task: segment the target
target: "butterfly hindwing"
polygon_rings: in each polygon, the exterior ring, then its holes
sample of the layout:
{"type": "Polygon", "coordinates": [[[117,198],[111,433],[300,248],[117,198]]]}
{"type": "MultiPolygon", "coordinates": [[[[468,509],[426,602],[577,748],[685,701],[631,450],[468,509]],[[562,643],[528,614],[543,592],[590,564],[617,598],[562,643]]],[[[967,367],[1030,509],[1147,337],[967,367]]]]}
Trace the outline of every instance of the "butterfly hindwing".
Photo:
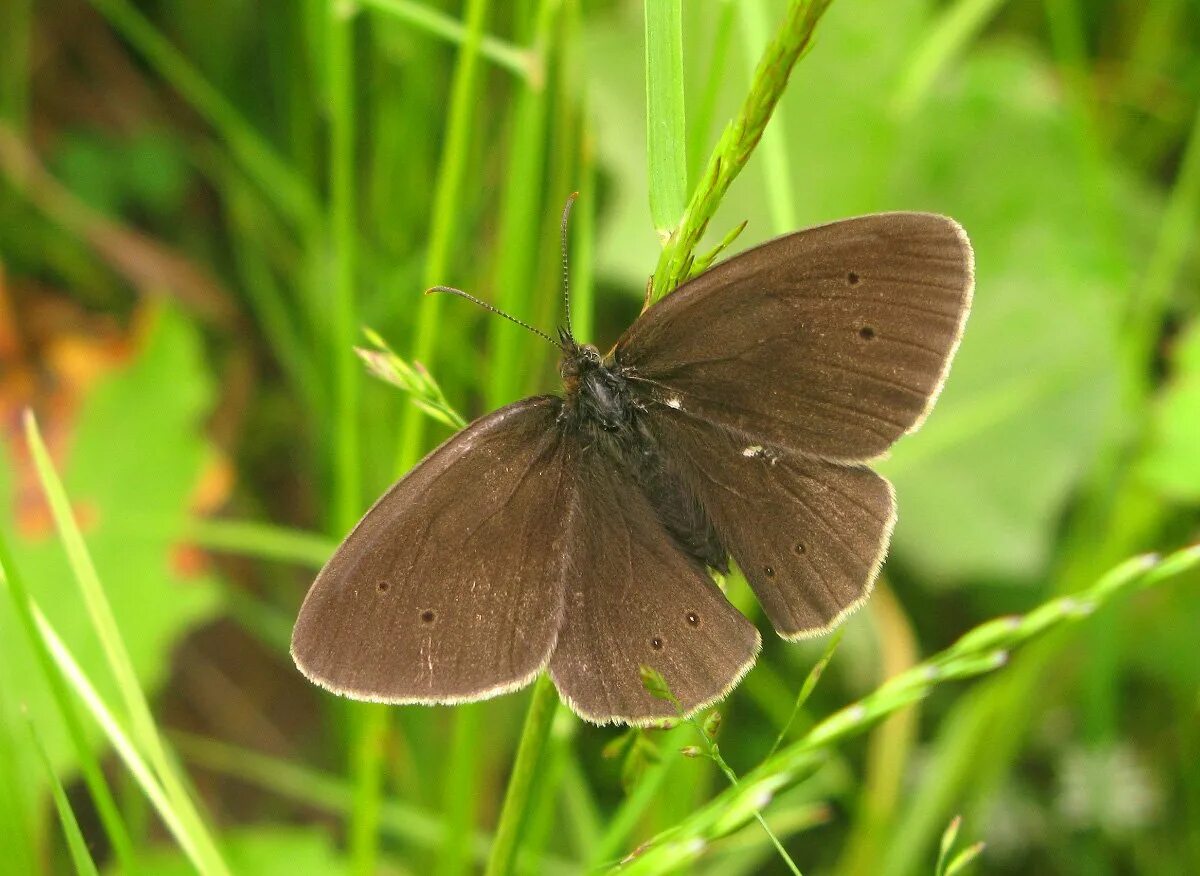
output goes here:
{"type": "Polygon", "coordinates": [[[523,685],[544,668],[555,645],[562,614],[564,535],[561,519],[569,485],[557,416],[562,401],[549,396],[521,401],[478,420],[448,440],[394,486],[367,513],[319,574],[303,605],[293,635],[292,652],[297,664],[311,680],[339,694],[381,702],[457,702],[485,698],[523,685]]]}
{"type": "Polygon", "coordinates": [[[549,669],[560,694],[580,716],[597,723],[642,724],[677,716],[673,704],[650,695],[643,687],[638,667],[645,664],[660,672],[683,709],[689,713],[724,696],[752,665],[761,642],[756,628],[731,605],[701,566],[685,555],[667,533],[645,496],[624,468],[613,465],[603,453],[581,444],[574,467],[577,484],[567,525],[568,565],[564,622],[549,669]]]}
{"type": "Polygon", "coordinates": [[[777,632],[785,638],[800,638],[825,632],[866,599],[885,555],[895,518],[895,500],[889,482],[864,466],[841,464],[740,440],[720,426],[705,422],[683,411],[662,408],[649,419],[661,447],[669,448],[670,465],[705,509],[721,541],[735,559],[777,632]]]}
{"type": "Polygon", "coordinates": [[[657,403],[684,410],[758,442],[832,460],[861,462],[881,455],[897,438],[918,426],[941,386],[968,313],[973,282],[973,256],[965,234],[954,220],[933,214],[894,212],[850,219],[786,235],[736,256],[688,282],[643,313],[615,347],[616,362],[657,403]]]}

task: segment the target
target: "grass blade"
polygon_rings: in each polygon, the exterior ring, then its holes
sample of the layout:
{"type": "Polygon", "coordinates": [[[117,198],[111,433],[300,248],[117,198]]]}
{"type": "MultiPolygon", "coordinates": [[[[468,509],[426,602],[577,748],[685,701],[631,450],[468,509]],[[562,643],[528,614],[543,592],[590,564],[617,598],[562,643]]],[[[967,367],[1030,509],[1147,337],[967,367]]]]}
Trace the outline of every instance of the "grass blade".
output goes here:
{"type": "Polygon", "coordinates": [[[958,642],[933,657],[884,683],[868,696],[826,718],[801,739],[782,749],[744,777],[737,786],[727,789],[679,823],[644,845],[622,873],[672,873],[682,860],[694,859],[694,851],[742,824],[730,816],[737,811],[748,818],[763,807],[764,802],[808,773],[823,750],[871,727],[885,717],[928,694],[935,684],[987,674],[1007,664],[1007,651],[1064,624],[1076,623],[1119,595],[1154,585],[1200,566],[1200,546],[1192,546],[1161,559],[1155,556],[1138,556],[1121,563],[1076,597],[1054,599],[1021,617],[991,621],[964,635],[958,642]]]}
{"type": "Polygon", "coordinates": [[[76,871],[81,876],[98,876],[98,872],[62,784],[38,735],[33,721],[29,719],[28,726],[31,739],[42,763],[51,789],[51,793],[76,871]]]}
{"type": "Polygon", "coordinates": [[[543,672],[535,683],[512,773],[502,807],[495,838],[486,868],[486,876],[506,876],[511,873],[516,861],[521,832],[530,810],[533,787],[558,704],[557,692],[548,675],[543,672]]]}
{"type": "Polygon", "coordinates": [[[227,874],[228,870],[181,777],[176,772],[159,735],[151,710],[140,685],[97,572],[72,512],[64,488],[53,466],[32,412],[27,412],[25,418],[25,434],[43,492],[49,505],[93,627],[100,641],[109,669],[115,679],[129,717],[134,737],[153,765],[158,778],[181,818],[190,840],[194,844],[204,873],[227,874]]]}
{"type": "Polygon", "coordinates": [[[655,299],[669,292],[691,275],[695,250],[726,191],[745,165],[761,137],[784,90],[793,67],[811,43],[815,29],[831,0],[791,0],[784,20],[760,59],[750,88],[737,117],[727,125],[693,193],[681,220],[663,250],[654,274],[651,298],[655,299]]]}
{"type": "Polygon", "coordinates": [[[93,4],[162,77],[174,87],[212,126],[235,157],[261,188],[298,227],[310,229],[318,224],[319,211],[315,197],[305,182],[220,92],[209,83],[194,65],[174,46],[128,0],[90,0],[93,4]]]}
{"type": "Polygon", "coordinates": [[[682,0],[645,0],[647,132],[649,194],[652,223],[662,238],[667,239],[682,215],[686,200],[687,178],[682,45],[682,0]]]}
{"type": "Polygon", "coordinates": [[[39,640],[47,649],[62,676],[84,704],[151,803],[170,832],[188,857],[201,873],[213,872],[208,866],[192,832],[185,825],[186,817],[181,815],[134,742],[96,690],[92,683],[35,602],[29,599],[29,604],[39,640]]]}
{"type": "Polygon", "coordinates": [[[118,863],[133,873],[134,853],[130,835],[95,753],[90,745],[66,683],[55,665],[55,661],[39,634],[34,615],[31,610],[29,593],[14,562],[2,533],[0,533],[0,579],[9,593],[17,616],[40,671],[66,729],[86,784],[118,863]]]}
{"type": "MultiPolygon", "coordinates": [[[[461,46],[467,39],[467,29],[456,19],[432,7],[410,0],[360,0],[361,5],[390,15],[407,22],[433,35],[461,46]]],[[[543,75],[543,59],[537,51],[524,49],[491,35],[483,35],[480,40],[479,49],[480,54],[534,86],[540,87],[543,75]]]]}

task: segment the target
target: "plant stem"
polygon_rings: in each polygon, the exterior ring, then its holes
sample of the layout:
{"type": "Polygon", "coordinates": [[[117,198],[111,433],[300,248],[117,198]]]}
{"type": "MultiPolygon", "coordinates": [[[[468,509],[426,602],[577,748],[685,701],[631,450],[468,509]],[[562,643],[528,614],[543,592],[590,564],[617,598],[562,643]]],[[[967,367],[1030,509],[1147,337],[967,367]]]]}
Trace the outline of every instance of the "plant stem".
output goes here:
{"type": "MultiPolygon", "coordinates": [[[[431,234],[427,247],[423,280],[427,287],[446,282],[451,247],[457,234],[461,209],[459,200],[469,155],[469,140],[474,112],[479,103],[477,67],[483,28],[490,6],[489,0],[469,0],[466,17],[467,31],[452,80],[449,117],[436,189],[431,234]]],[[[410,360],[427,366],[434,351],[440,320],[440,311],[443,295],[421,296],[418,304],[410,360]]],[[[409,406],[403,414],[397,466],[400,472],[406,472],[419,458],[424,442],[425,415],[420,411],[409,406]]]]}
{"type": "MultiPolygon", "coordinates": [[[[427,3],[408,0],[359,0],[360,5],[392,15],[445,40],[462,45],[468,37],[467,29],[456,19],[434,8],[427,3]]],[[[543,75],[542,67],[544,60],[538,51],[525,49],[491,35],[483,35],[479,45],[480,54],[537,87],[543,75]]]]}
{"type": "Polygon", "coordinates": [[[556,711],[558,700],[555,688],[547,673],[542,673],[535,682],[520,741],[515,762],[504,799],[486,871],[487,876],[504,876],[512,872],[516,860],[522,829],[532,806],[532,798],[539,767],[556,711]]]}
{"type": "Polygon", "coordinates": [[[758,63],[750,90],[737,117],[727,125],[706,167],[678,226],[672,233],[662,252],[654,274],[652,298],[662,297],[690,276],[695,251],[721,199],[754,150],[782,94],[794,65],[809,46],[816,26],[831,0],[791,0],[784,21],[758,63]]]}

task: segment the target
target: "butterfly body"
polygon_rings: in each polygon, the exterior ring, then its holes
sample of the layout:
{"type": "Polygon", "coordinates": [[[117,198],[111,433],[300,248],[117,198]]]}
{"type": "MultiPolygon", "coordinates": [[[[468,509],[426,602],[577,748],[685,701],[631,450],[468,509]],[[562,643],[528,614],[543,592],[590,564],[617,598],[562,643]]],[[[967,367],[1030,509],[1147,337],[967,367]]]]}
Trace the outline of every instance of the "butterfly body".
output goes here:
{"type": "Polygon", "coordinates": [[[669,465],[669,451],[662,447],[647,422],[647,410],[655,403],[642,384],[618,362],[614,353],[602,358],[596,348],[590,345],[567,344],[560,365],[565,397],[559,424],[583,437],[583,453],[603,453],[608,464],[623,469],[644,493],[663,526],[679,548],[700,566],[728,573],[727,554],[703,508],[669,465]]]}
{"type": "Polygon", "coordinates": [[[473,422],[428,456],[369,510],[314,581],[295,626],[292,655],[307,677],[344,696],[394,703],[450,703],[481,699],[520,687],[545,669],[576,713],[591,721],[643,724],[674,716],[674,707],[644,691],[638,668],[649,665],[661,673],[686,713],[723,697],[752,665],[760,645],[759,632],[726,598],[707,573],[736,561],[775,631],[788,640],[825,633],[867,599],[887,549],[896,514],[892,487],[867,464],[922,421],[940,390],[969,310],[974,260],[967,238],[955,221],[934,214],[892,213],[850,219],[780,237],[714,267],[645,310],[606,356],[562,333],[562,394],[522,400],[473,422]]]}

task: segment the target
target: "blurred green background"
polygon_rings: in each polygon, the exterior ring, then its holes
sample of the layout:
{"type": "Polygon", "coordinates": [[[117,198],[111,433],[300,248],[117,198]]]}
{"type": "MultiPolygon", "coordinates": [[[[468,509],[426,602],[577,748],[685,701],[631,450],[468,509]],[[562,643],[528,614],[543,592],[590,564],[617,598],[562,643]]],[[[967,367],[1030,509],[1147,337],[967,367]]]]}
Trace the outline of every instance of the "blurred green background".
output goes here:
{"type": "MultiPolygon", "coordinates": [[[[392,386],[368,376],[353,351],[367,325],[433,375],[454,407],[469,417],[528,393],[557,388],[552,348],[463,301],[420,296],[428,284],[456,284],[547,330],[559,319],[558,214],[569,192],[580,190],[571,232],[578,333],[606,348],[636,315],[660,247],[648,200],[644,11],[641,2],[329,0],[2,0],[0,27],[0,526],[27,586],[108,703],[119,701],[31,460],[19,413],[35,411],[158,727],[183,765],[230,871],[254,874],[471,872],[486,853],[521,729],[527,692],[464,708],[369,708],[341,702],[304,682],[286,654],[291,622],[316,568],[369,502],[448,431],[392,386]]],[[[1200,8],[1194,0],[834,0],[758,149],[718,210],[710,241],[748,219],[734,249],[804,225],[887,208],[943,211],[962,222],[976,247],[978,288],[961,350],[936,411],[881,467],[898,488],[900,521],[882,586],[848,631],[796,730],[856,699],[981,622],[1081,589],[1123,558],[1195,542],[1200,525],[1200,259],[1200,8]]],[[[964,840],[987,842],[975,873],[1200,873],[1200,583],[1195,572],[1046,637],[993,677],[947,686],[839,749],[814,775],[769,803],[767,818],[805,874],[932,874],[942,830],[960,812],[964,840]]],[[[119,857],[78,774],[81,759],[7,598],[0,605],[0,870],[6,873],[75,873],[35,738],[45,750],[100,870],[179,874],[193,869],[91,719],[81,721],[114,795],[134,853],[119,857]]],[[[718,792],[725,780],[709,760],[680,758],[688,728],[631,735],[582,723],[558,714],[526,829],[521,872],[577,872],[610,864],[718,792]]],[[[754,62],[782,16],[784,2],[695,0],[682,5],[689,187],[746,92],[754,62]]],[[[768,634],[758,666],[723,706],[722,753],[742,773],[766,755],[823,643],[788,645],[768,634]]],[[[693,866],[700,873],[787,872],[754,823],[709,847],[693,866]]],[[[732,597],[758,617],[737,580],[732,597]]]]}

